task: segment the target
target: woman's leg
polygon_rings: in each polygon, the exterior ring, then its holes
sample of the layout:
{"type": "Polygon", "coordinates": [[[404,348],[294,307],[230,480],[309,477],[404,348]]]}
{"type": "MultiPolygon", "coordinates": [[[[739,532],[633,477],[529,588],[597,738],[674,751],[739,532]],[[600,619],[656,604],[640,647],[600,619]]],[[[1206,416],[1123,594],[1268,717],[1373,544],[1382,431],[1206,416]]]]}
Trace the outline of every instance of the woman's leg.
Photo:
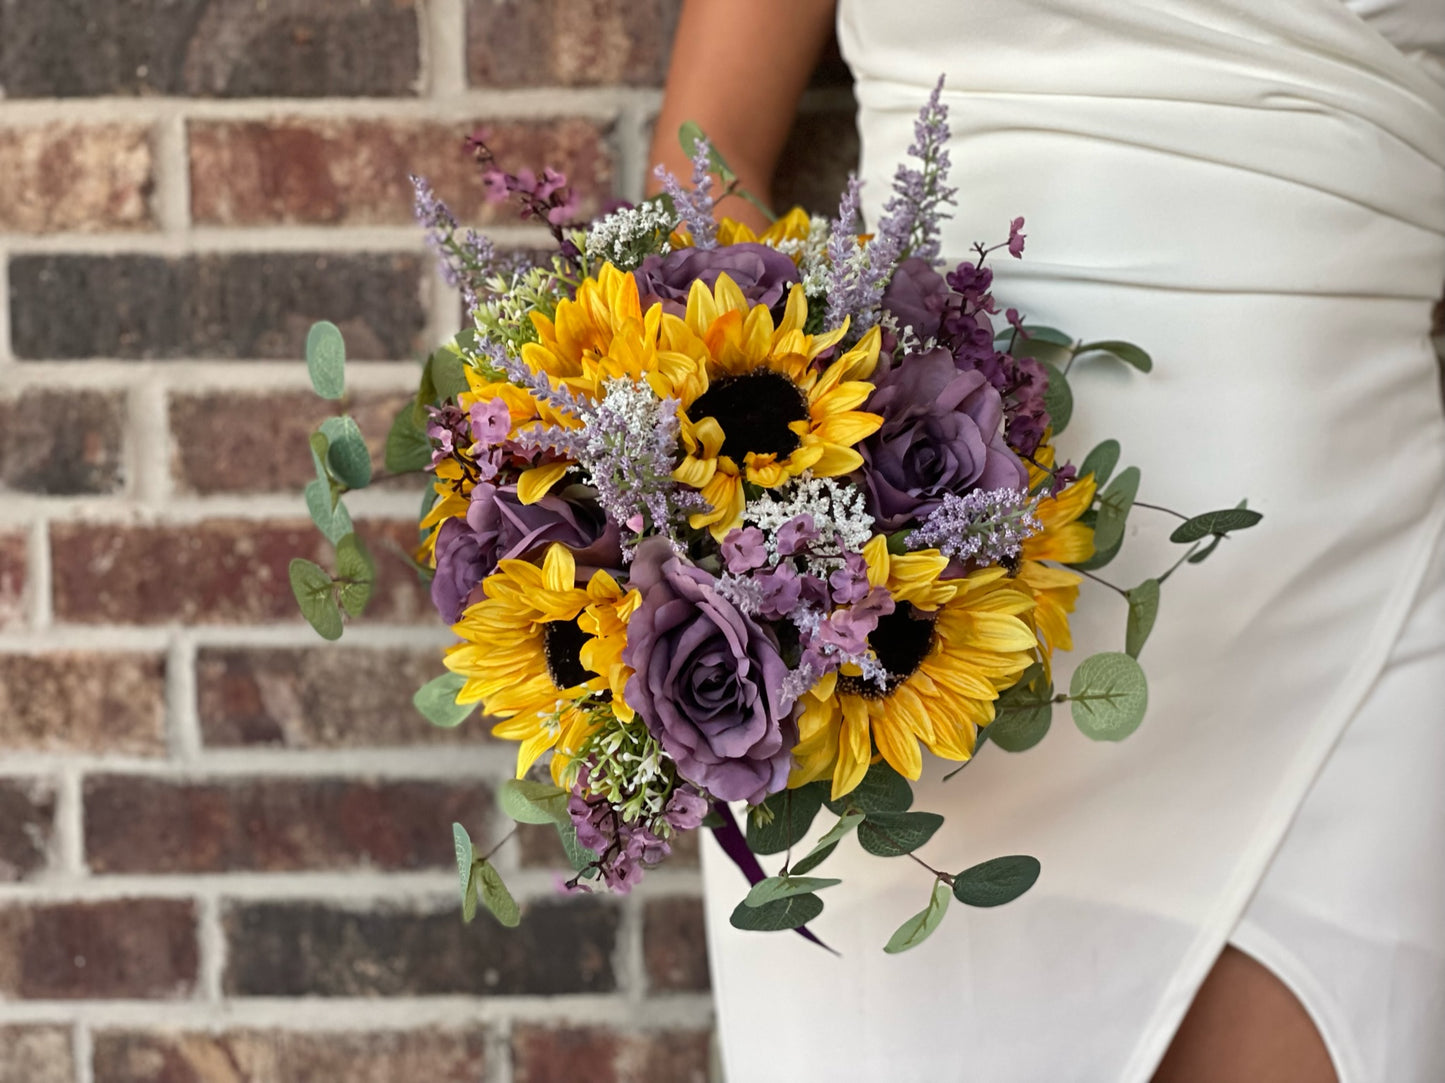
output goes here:
{"type": "Polygon", "coordinates": [[[1227,946],[1199,991],[1154,1078],[1154,1083],[1338,1083],[1328,1051],[1310,1016],[1291,991],[1266,967],[1232,946],[1227,946]]]}

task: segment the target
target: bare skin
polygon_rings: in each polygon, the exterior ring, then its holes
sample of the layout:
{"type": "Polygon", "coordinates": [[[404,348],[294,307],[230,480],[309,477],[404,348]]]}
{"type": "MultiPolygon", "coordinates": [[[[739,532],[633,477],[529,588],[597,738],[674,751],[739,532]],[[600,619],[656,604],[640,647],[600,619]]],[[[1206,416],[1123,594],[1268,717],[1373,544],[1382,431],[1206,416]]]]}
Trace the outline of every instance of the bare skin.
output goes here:
{"type": "MultiPolygon", "coordinates": [[[[743,185],[768,204],[771,177],[803,90],[831,31],[835,0],[686,0],[680,19],[663,106],[655,128],[650,157],[686,180],[692,170],[677,143],[677,130],[685,120],[697,120],[739,176],[743,185]]],[[[1325,1046],[1307,1012],[1286,986],[1265,967],[1233,947],[1226,947],[1204,983],[1155,1076],[1154,1083],[1336,1083],[1337,1078],[1325,1046]]],[[[751,205],[735,197],[720,203],[716,212],[760,227],[765,221],[751,205]]],[[[658,191],[659,183],[649,176],[649,191],[658,191]]]]}

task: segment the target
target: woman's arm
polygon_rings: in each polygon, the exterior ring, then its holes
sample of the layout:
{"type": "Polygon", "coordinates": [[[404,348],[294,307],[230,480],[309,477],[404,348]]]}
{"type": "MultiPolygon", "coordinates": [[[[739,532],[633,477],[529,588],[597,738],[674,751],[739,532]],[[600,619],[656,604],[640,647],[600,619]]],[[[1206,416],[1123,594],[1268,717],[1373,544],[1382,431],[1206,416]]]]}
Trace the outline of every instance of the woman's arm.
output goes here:
{"type": "MultiPolygon", "coordinates": [[[[768,204],[772,175],[795,114],[798,101],[830,36],[835,0],[686,0],[679,20],[662,108],[655,125],[649,161],[662,164],[686,182],[692,169],[678,143],[678,129],[684,121],[695,120],[737,174],[743,186],[768,204]]],[[[719,211],[759,228],[766,223],[759,211],[735,196],[720,203],[719,211]]],[[[660,185],[649,169],[648,192],[658,191],[660,185]]]]}

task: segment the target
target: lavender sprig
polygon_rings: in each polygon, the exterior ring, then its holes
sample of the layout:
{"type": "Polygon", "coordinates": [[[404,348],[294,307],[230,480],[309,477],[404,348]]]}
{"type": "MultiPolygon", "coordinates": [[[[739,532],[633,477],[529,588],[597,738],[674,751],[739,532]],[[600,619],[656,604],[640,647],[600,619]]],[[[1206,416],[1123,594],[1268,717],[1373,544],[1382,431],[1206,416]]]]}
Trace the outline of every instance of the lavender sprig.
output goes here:
{"type": "Polygon", "coordinates": [[[961,497],[956,494],[946,494],[941,504],[931,512],[921,525],[907,536],[906,542],[912,548],[934,547],[950,559],[987,565],[1008,564],[1019,559],[1024,541],[1042,531],[1043,525],[1036,517],[1037,499],[1022,490],[1002,488],[993,490],[976,490],[961,497]]]}
{"type": "Polygon", "coordinates": [[[828,245],[829,271],[827,286],[827,307],[824,320],[824,328],[833,329],[850,320],[848,342],[854,342],[879,321],[882,296],[899,254],[896,240],[878,233],[865,246],[857,242],[856,231],[859,215],[861,181],[851,173],[840,204],[838,219],[833,224],[828,245]]]}
{"type": "Polygon", "coordinates": [[[692,237],[694,247],[701,249],[716,247],[716,223],[713,217],[714,201],[712,194],[713,179],[711,174],[710,145],[704,137],[696,141],[691,162],[693,168],[691,192],[685,188],[677,177],[660,164],[653,173],[662,183],[667,194],[672,200],[681,223],[692,237]]]}
{"type": "Polygon", "coordinates": [[[947,144],[950,133],[947,121],[948,107],[941,102],[942,76],[914,124],[915,139],[908,149],[908,154],[921,162],[921,170],[899,163],[893,181],[894,194],[884,206],[884,215],[879,224],[878,235],[887,238],[900,256],[911,255],[933,262],[940,257],[941,220],[952,217],[941,209],[952,204],[957,189],[943,184],[951,165],[947,144]]]}
{"type": "Polygon", "coordinates": [[[482,281],[497,270],[497,254],[491,241],[469,228],[463,231],[453,213],[436,195],[428,181],[418,175],[409,175],[414,189],[414,212],[417,220],[425,230],[427,243],[436,255],[443,278],[449,286],[463,290],[472,308],[472,301],[481,291],[482,281]]]}

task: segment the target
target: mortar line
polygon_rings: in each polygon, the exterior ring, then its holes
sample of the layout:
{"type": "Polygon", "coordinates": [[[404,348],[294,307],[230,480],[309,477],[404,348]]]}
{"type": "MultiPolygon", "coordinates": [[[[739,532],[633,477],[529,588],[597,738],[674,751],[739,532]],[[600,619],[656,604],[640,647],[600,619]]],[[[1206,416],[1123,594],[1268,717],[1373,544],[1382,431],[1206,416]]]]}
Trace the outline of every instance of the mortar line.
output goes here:
{"type": "MultiPolygon", "coordinates": [[[[210,519],[285,520],[306,521],[307,515],[300,487],[293,493],[224,494],[196,496],[184,495],[163,503],[154,504],[127,496],[43,497],[26,494],[7,496],[0,510],[0,526],[26,526],[41,514],[57,521],[107,522],[137,526],[152,526],[194,524],[210,519]]],[[[415,492],[376,488],[346,495],[347,506],[354,519],[415,519],[421,488],[419,484],[415,492]]]]}
{"type": "MultiPolygon", "coordinates": [[[[324,750],[269,749],[207,750],[189,759],[12,752],[8,752],[0,766],[0,778],[27,778],[69,768],[98,773],[119,773],[178,782],[217,783],[265,776],[269,780],[311,780],[344,777],[372,778],[385,781],[425,780],[466,782],[480,772],[494,774],[499,781],[510,776],[515,766],[515,749],[491,743],[324,750]]],[[[428,725],[418,718],[417,729],[428,725]]]]}
{"type": "Polygon", "coordinates": [[[145,368],[132,380],[127,398],[127,431],[125,435],[126,456],[131,472],[127,490],[137,502],[144,505],[163,502],[170,494],[170,438],[165,389],[161,382],[145,368]]]}
{"type": "MultiPolygon", "coordinates": [[[[26,561],[26,580],[27,604],[31,628],[22,635],[28,640],[39,630],[50,628],[53,620],[52,575],[47,521],[43,514],[43,509],[37,509],[38,514],[28,521],[26,561]]],[[[27,525],[26,520],[22,519],[20,524],[27,525]]]]}
{"type": "Polygon", "coordinates": [[[221,916],[220,898],[214,893],[206,893],[197,897],[197,919],[198,963],[197,993],[204,1002],[220,1006],[224,1001],[223,979],[226,961],[227,947],[221,916]]]}
{"type": "Polygon", "coordinates": [[[197,691],[195,674],[196,652],[194,641],[183,633],[172,639],[165,661],[165,700],[167,744],[170,758],[179,765],[191,765],[201,757],[202,741],[197,709],[197,691]]]}
{"type": "Polygon", "coordinates": [[[187,131],[185,117],[181,112],[156,117],[153,129],[153,145],[155,186],[153,202],[157,224],[167,233],[185,232],[190,226],[190,193],[187,131]]]}
{"type": "Polygon", "coordinates": [[[447,102],[467,94],[466,33],[466,16],[462,0],[431,0],[425,7],[425,23],[421,37],[423,50],[427,97],[431,100],[447,102]]]}
{"type": "Polygon", "coordinates": [[[512,1045],[513,1031],[512,1020],[506,1019],[491,1029],[487,1052],[487,1063],[495,1066],[490,1073],[490,1083],[513,1083],[514,1075],[514,1066],[512,1056],[512,1045]]]}
{"type": "MultiPolygon", "coordinates": [[[[415,224],[399,222],[391,224],[362,223],[333,225],[268,223],[249,226],[209,226],[185,227],[169,231],[100,233],[62,232],[40,235],[0,234],[0,238],[13,255],[155,255],[174,258],[194,254],[279,253],[405,253],[421,255],[425,250],[425,237],[415,224]]],[[[474,225],[501,247],[538,247],[551,242],[550,234],[534,226],[511,224],[504,221],[478,221],[474,225]]]]}
{"type": "Polygon", "coordinates": [[[77,1020],[72,1028],[72,1051],[74,1059],[75,1083],[94,1083],[93,1046],[93,1035],[89,1023],[83,1020],[77,1020]]]}
{"type": "Polygon", "coordinates": [[[614,964],[619,974],[622,995],[633,1005],[640,1005],[646,993],[647,979],[646,975],[643,940],[643,911],[641,901],[630,894],[623,902],[618,938],[618,958],[614,964]]]}
{"type": "Polygon", "coordinates": [[[84,850],[84,823],[81,769],[78,765],[62,765],[57,773],[55,824],[57,865],[50,879],[83,883],[89,879],[84,850]]]}
{"type": "MultiPolygon", "coordinates": [[[[175,623],[156,625],[95,625],[61,624],[46,629],[0,633],[0,653],[28,654],[49,650],[161,653],[168,648],[172,635],[184,626],[175,623]]],[[[198,648],[226,648],[329,649],[313,630],[299,619],[249,625],[188,626],[198,648]]],[[[358,625],[348,629],[339,649],[436,649],[437,675],[442,673],[441,650],[457,641],[449,628],[439,624],[408,625],[379,623],[358,625]]],[[[15,753],[8,751],[0,761],[0,772],[15,753]]]]}
{"type": "MultiPolygon", "coordinates": [[[[137,386],[141,375],[148,376],[162,391],[192,393],[220,391],[261,392],[311,391],[305,367],[301,360],[229,360],[222,364],[213,359],[142,361],[114,358],[93,358],[69,361],[25,361],[6,367],[3,388],[8,391],[30,388],[89,390],[125,390],[137,386]]],[[[420,368],[415,361],[354,361],[348,364],[346,378],[349,391],[414,391],[420,368]]],[[[323,401],[317,398],[318,417],[325,413],[323,401]]]]}

